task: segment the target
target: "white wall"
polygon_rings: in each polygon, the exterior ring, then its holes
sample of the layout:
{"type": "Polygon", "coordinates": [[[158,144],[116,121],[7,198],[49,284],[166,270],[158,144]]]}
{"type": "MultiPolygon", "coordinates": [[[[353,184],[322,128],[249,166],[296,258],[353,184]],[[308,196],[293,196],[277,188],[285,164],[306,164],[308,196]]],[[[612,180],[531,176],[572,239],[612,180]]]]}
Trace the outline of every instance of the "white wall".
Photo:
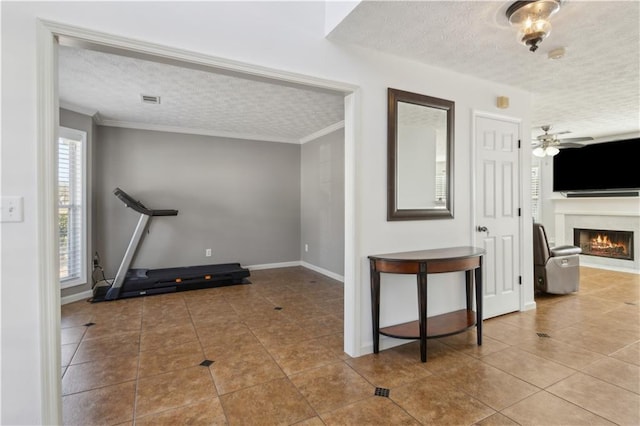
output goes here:
{"type": "Polygon", "coordinates": [[[316,139],[305,143],[301,148],[301,185],[300,257],[306,265],[320,271],[328,271],[331,276],[338,279],[344,275],[344,243],[345,191],[344,187],[345,135],[344,129],[340,129],[316,139]]]}
{"type": "Polygon", "coordinates": [[[553,190],[553,158],[551,157],[536,158],[534,161],[538,161],[540,166],[540,191],[539,195],[540,199],[540,221],[545,227],[546,232],[551,244],[554,244],[556,240],[555,235],[555,227],[554,208],[552,200],[554,195],[553,190]]]}
{"type": "MultiPolygon", "coordinates": [[[[530,96],[525,92],[439,69],[364,50],[337,45],[324,38],[324,5],[319,2],[179,2],[138,2],[42,2],[2,3],[2,194],[24,196],[25,220],[21,223],[2,224],[2,424],[39,424],[43,423],[40,343],[42,332],[39,313],[37,210],[38,189],[37,90],[36,17],[210,55],[358,85],[355,117],[355,230],[346,230],[347,235],[355,235],[356,258],[346,260],[357,262],[356,283],[345,283],[345,288],[355,286],[356,317],[345,322],[354,325],[354,356],[369,350],[371,344],[368,264],[367,255],[385,252],[470,244],[472,240],[471,158],[472,110],[500,113],[495,106],[496,95],[509,96],[511,106],[506,114],[523,119],[523,129],[529,129],[530,96]],[[456,105],[455,185],[455,218],[450,220],[386,222],[386,94],[388,86],[455,101],[456,105]]],[[[462,303],[462,286],[446,273],[431,280],[429,313],[444,312],[462,303]]],[[[415,283],[398,278],[395,282],[393,306],[383,307],[382,324],[408,316],[415,301],[415,283]]],[[[525,286],[531,287],[531,259],[524,259],[525,286]]],[[[530,234],[522,235],[523,246],[531,245],[530,234]]],[[[526,162],[522,181],[528,180],[529,170],[526,162]]],[[[532,291],[525,290],[526,298],[533,300],[532,291]]],[[[528,205],[525,201],[523,216],[528,216],[528,205]]]]}

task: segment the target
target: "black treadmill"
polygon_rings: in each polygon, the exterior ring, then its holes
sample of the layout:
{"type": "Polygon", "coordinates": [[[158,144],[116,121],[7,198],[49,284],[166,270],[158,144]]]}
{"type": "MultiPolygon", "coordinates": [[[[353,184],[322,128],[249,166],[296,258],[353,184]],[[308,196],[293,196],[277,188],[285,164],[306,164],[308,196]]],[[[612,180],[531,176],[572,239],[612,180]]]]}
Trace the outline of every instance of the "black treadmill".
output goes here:
{"type": "Polygon", "coordinates": [[[141,214],[128,247],[115,277],[111,283],[105,280],[96,284],[93,289],[92,302],[108,301],[124,298],[166,293],[189,290],[250,283],[247,279],[250,275],[249,270],[241,267],[239,263],[235,263],[156,269],[129,269],[136,252],[140,245],[150,223],[151,217],[164,216],[174,216],[178,215],[178,210],[155,210],[149,209],[119,188],[115,188],[114,194],[128,207],[141,214]]]}

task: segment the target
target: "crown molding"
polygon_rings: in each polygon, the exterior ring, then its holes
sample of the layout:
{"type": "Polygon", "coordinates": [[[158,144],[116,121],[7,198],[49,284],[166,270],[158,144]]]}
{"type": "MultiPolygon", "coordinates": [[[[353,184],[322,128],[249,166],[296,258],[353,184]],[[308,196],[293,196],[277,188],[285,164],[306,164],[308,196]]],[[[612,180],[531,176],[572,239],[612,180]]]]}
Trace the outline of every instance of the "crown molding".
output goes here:
{"type": "Polygon", "coordinates": [[[64,109],[81,114],[86,115],[95,119],[99,112],[97,110],[70,103],[60,100],[59,103],[59,108],[64,109]]]}
{"type": "Polygon", "coordinates": [[[177,126],[171,126],[131,122],[115,120],[105,120],[101,119],[97,124],[103,126],[155,131],[208,136],[227,138],[251,140],[271,142],[295,144],[299,144],[299,140],[295,138],[281,138],[265,135],[245,133],[227,132],[196,128],[189,128],[177,126]]]}
{"type": "Polygon", "coordinates": [[[340,129],[345,127],[345,121],[343,120],[333,124],[325,128],[301,138],[299,141],[300,144],[304,144],[311,141],[319,138],[340,129]]]}

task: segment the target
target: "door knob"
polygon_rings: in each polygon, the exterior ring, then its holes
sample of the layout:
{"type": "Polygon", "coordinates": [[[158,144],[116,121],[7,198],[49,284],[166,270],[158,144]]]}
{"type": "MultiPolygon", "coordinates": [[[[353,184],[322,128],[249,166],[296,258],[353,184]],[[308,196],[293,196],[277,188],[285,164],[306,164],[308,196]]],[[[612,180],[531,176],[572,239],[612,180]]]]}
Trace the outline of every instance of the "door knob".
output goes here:
{"type": "Polygon", "coordinates": [[[477,226],[477,231],[480,232],[488,232],[488,228],[485,226],[477,226]]]}

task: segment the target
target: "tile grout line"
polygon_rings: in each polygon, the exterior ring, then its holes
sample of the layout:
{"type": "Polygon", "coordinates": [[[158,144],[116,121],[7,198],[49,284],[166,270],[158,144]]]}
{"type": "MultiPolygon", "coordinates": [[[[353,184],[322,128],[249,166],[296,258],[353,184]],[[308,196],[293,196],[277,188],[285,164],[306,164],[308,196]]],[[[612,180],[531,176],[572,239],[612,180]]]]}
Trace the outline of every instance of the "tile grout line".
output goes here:
{"type": "MultiPolygon", "coordinates": [[[[471,398],[488,407],[495,413],[484,418],[486,419],[498,413],[508,418],[511,418],[502,412],[520,403],[526,399],[543,392],[568,403],[577,408],[593,415],[600,419],[611,421],[610,419],[594,412],[580,405],[548,391],[548,389],[554,386],[558,383],[568,378],[573,377],[580,373],[585,376],[610,385],[631,394],[639,394],[626,388],[617,383],[609,380],[611,379],[604,379],[584,371],[588,367],[599,362],[607,360],[615,360],[631,367],[639,367],[639,366],[624,360],[613,357],[612,355],[626,349],[631,348],[638,344],[639,340],[628,343],[612,352],[607,354],[603,354],[595,352],[592,353],[598,356],[598,359],[589,362],[579,368],[567,365],[552,358],[548,358],[549,355],[553,355],[554,351],[533,352],[531,348],[527,349],[521,346],[523,342],[514,344],[503,342],[506,343],[506,347],[491,353],[498,353],[505,350],[511,349],[520,350],[540,359],[568,368],[573,371],[569,376],[549,384],[542,388],[526,380],[520,378],[507,371],[486,362],[484,356],[478,355],[477,357],[469,355],[464,352],[464,346],[456,345],[451,345],[456,342],[440,342],[444,345],[449,348],[455,353],[462,354],[474,360],[496,369],[512,377],[530,385],[537,389],[535,392],[519,400],[500,410],[496,410],[461,389],[454,387],[457,390],[466,394],[471,398]]],[[[326,364],[315,367],[312,369],[305,369],[291,375],[286,374],[280,364],[275,360],[274,355],[255,334],[254,329],[250,327],[242,320],[241,320],[250,333],[259,343],[261,348],[268,353],[271,360],[276,363],[279,369],[287,379],[287,383],[295,389],[297,393],[307,404],[320,420],[324,423],[317,410],[310,404],[309,400],[302,395],[300,390],[293,382],[290,378],[297,374],[301,374],[314,369],[322,369],[326,364]]],[[[144,331],[142,326],[145,318],[144,302],[140,302],[140,326],[138,335],[137,362],[134,391],[133,412],[133,417],[132,421],[136,423],[137,404],[138,400],[137,398],[138,386],[141,379],[140,375],[142,363],[142,335],[144,331]]],[[[195,318],[193,315],[193,307],[191,309],[186,297],[183,293],[180,297],[180,299],[186,308],[189,316],[189,324],[193,327],[198,344],[201,351],[206,358],[204,345],[195,323],[195,318]]],[[[615,301],[619,306],[601,314],[602,319],[606,319],[611,312],[615,313],[619,313],[614,321],[623,321],[627,314],[632,315],[636,311],[621,309],[620,301],[615,301]]],[[[354,372],[367,383],[374,387],[373,383],[357,371],[347,362],[349,359],[338,358],[336,354],[336,359],[330,363],[345,365],[354,372]]],[[[576,304],[570,299],[558,299],[553,302],[554,309],[562,311],[567,305],[572,306],[576,304]],[[571,302],[566,304],[565,300],[571,302]]],[[[68,373],[68,368],[79,350],[80,346],[85,340],[87,336],[87,329],[85,329],[80,340],[75,348],[74,352],[65,371],[61,376],[61,381],[63,376],[68,373]]],[[[580,346],[576,346],[571,342],[556,340],[560,347],[573,348],[591,353],[590,349],[580,346]]],[[[218,391],[215,379],[213,376],[213,372],[209,366],[209,375],[217,394],[217,397],[222,403],[221,396],[218,391]]],[[[332,412],[367,399],[367,398],[358,399],[350,403],[339,407],[334,410],[323,413],[324,414],[332,412]]],[[[246,315],[251,315],[244,308],[240,314],[236,307],[232,306],[235,314],[246,318],[246,315]]],[[[408,412],[392,399],[392,403],[413,419],[417,419],[408,412]]],[[[532,327],[527,328],[516,325],[514,326],[513,323],[506,322],[504,323],[515,327],[520,330],[536,330],[532,327]]],[[[270,300],[275,296],[268,298],[262,293],[258,293],[259,299],[264,299],[274,304],[274,300],[270,300]]],[[[263,382],[231,392],[230,394],[244,390],[253,387],[259,386],[265,383],[263,382]]],[[[577,322],[559,329],[562,329],[577,326],[581,322],[577,322]]],[[[228,421],[227,413],[224,406],[221,403],[222,412],[228,421]]],[[[436,377],[442,374],[442,371],[436,372],[429,371],[436,377]]],[[[173,407],[160,412],[170,411],[177,407],[173,407]]],[[[296,293],[304,296],[304,290],[296,293]]],[[[96,387],[95,389],[100,389],[108,385],[96,387]]],[[[273,379],[266,382],[266,383],[276,380],[281,379],[273,379]]],[[[403,350],[402,355],[407,355],[403,350]]],[[[313,340],[313,337],[305,340],[313,340]]],[[[550,304],[546,304],[543,306],[550,306],[550,304]]],[[[332,349],[331,354],[335,355],[332,349]]],[[[240,302],[240,298],[235,300],[240,302]]],[[[229,296],[225,294],[225,298],[229,296]]],[[[624,356],[628,356],[627,352],[624,356]]],[[[82,363],[73,365],[81,365],[82,363]]],[[[228,299],[225,299],[229,304],[228,299]]],[[[586,302],[591,304],[591,301],[586,302]]],[[[338,319],[343,321],[343,319],[339,318],[338,319]]],[[[333,343],[330,344],[333,348],[333,343]]],[[[619,336],[622,338],[625,336],[619,336]]],[[[295,279],[298,280],[297,276],[295,279]]]]}
{"type": "Polygon", "coordinates": [[[137,410],[138,398],[138,394],[140,375],[140,371],[142,342],[142,338],[144,319],[144,298],[140,305],[140,324],[138,342],[137,366],[136,371],[136,378],[134,388],[134,396],[132,414],[132,425],[135,426],[137,422],[136,416],[137,410]]]}

